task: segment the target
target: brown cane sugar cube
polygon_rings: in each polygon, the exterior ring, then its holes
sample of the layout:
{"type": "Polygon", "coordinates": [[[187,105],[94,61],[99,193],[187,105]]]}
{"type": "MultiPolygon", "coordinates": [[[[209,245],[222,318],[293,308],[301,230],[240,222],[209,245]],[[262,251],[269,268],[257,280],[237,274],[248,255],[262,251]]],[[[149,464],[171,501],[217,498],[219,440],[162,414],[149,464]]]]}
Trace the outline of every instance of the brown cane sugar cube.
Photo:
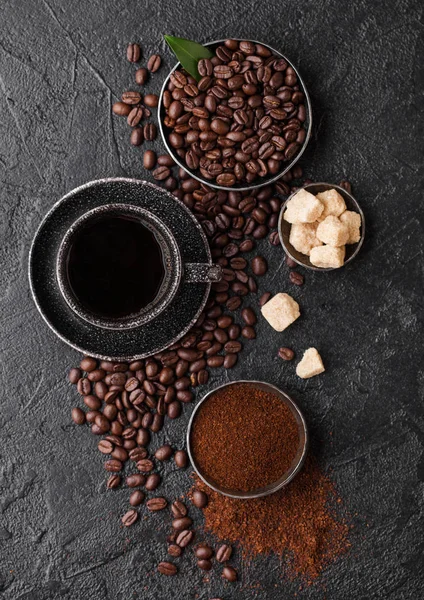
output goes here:
{"type": "Polygon", "coordinates": [[[317,221],[324,209],[324,207],[320,201],[312,194],[303,189],[300,189],[287,204],[285,213],[284,214],[284,219],[290,223],[311,223],[317,221]]]}
{"type": "Polygon", "coordinates": [[[341,222],[347,226],[349,231],[349,236],[346,244],[353,244],[359,242],[361,237],[360,230],[361,222],[361,218],[359,214],[353,211],[345,211],[339,218],[341,222]]]}
{"type": "Polygon", "coordinates": [[[290,244],[299,252],[308,256],[313,247],[322,245],[322,243],[316,236],[316,231],[318,226],[318,222],[313,223],[300,223],[292,224],[289,239],[290,244]]]}
{"type": "Polygon", "coordinates": [[[328,215],[339,216],[346,210],[346,205],[344,199],[335,189],[331,189],[326,191],[318,193],[317,197],[325,207],[322,213],[319,218],[320,221],[325,219],[328,215]]]}
{"type": "Polygon", "coordinates": [[[310,255],[310,262],[315,266],[322,268],[338,268],[344,265],[345,250],[345,246],[335,247],[325,245],[312,248],[310,255]]]}
{"type": "Polygon", "coordinates": [[[327,244],[334,247],[344,246],[349,238],[349,230],[347,225],[341,222],[338,217],[331,215],[327,217],[318,225],[316,233],[318,239],[327,244]]]}
{"type": "Polygon", "coordinates": [[[276,331],[280,332],[287,328],[291,324],[300,316],[299,304],[289,295],[285,293],[278,293],[261,308],[262,315],[276,331]]]}
{"type": "Polygon", "coordinates": [[[313,347],[306,350],[301,360],[298,364],[296,368],[296,373],[300,378],[305,379],[315,376],[325,371],[322,359],[316,348],[313,347]]]}

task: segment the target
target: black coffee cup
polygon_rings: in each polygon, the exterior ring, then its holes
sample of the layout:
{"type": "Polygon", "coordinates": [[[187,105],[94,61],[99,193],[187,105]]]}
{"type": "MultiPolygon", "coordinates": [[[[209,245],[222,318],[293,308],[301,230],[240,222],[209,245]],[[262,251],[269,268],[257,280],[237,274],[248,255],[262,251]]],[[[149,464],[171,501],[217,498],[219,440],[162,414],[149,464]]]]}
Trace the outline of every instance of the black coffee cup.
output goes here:
{"type": "Polygon", "coordinates": [[[96,326],[111,329],[130,329],[138,327],[157,317],[171,303],[183,281],[194,284],[219,281],[222,275],[220,266],[207,263],[183,263],[179,246],[170,229],[155,215],[144,208],[129,204],[106,204],[90,210],[75,221],[67,231],[60,245],[57,256],[56,271],[59,288],[68,305],[79,317],[96,326]]]}

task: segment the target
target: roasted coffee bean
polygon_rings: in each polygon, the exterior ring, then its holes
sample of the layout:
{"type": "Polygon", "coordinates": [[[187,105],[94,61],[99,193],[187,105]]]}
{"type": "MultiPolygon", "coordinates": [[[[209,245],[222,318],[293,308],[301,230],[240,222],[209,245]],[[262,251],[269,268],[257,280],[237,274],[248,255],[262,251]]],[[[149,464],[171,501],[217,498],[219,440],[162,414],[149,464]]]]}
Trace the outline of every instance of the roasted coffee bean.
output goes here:
{"type": "Polygon", "coordinates": [[[304,281],[304,276],[296,271],[290,271],[289,276],[289,278],[291,282],[292,283],[298,286],[299,286],[303,285],[304,281]]]}
{"type": "Polygon", "coordinates": [[[85,423],[86,418],[85,414],[80,407],[76,407],[74,408],[73,408],[71,413],[72,419],[77,425],[81,425],[85,423]]]}
{"type": "Polygon", "coordinates": [[[232,340],[236,340],[240,335],[241,331],[241,327],[237,324],[233,324],[229,327],[228,332],[229,338],[232,340]]]}
{"type": "Polygon", "coordinates": [[[240,342],[236,341],[230,341],[225,344],[224,349],[228,354],[232,354],[240,352],[242,348],[242,344],[240,342]]]}
{"type": "Polygon", "coordinates": [[[148,150],[144,152],[143,159],[143,166],[148,170],[152,170],[154,167],[156,163],[156,153],[152,150],[148,150]]]}
{"type": "MultiPolygon", "coordinates": [[[[139,124],[143,117],[143,111],[142,107],[138,106],[137,106],[133,108],[132,109],[127,118],[127,122],[130,127],[135,127],[139,124]]],[[[140,137],[140,134],[136,134],[139,135],[140,137]]]]}
{"type": "Polygon", "coordinates": [[[259,301],[259,303],[261,307],[265,305],[270,299],[272,295],[270,292],[265,292],[261,297],[259,301]]]}
{"type": "Polygon", "coordinates": [[[139,45],[135,43],[133,43],[128,45],[127,50],[127,58],[129,62],[135,63],[139,61],[141,56],[141,50],[139,45]]]}
{"type": "Polygon", "coordinates": [[[140,473],[136,473],[136,474],[129,475],[126,479],[126,483],[128,487],[132,488],[139,487],[144,485],[146,481],[146,477],[140,473]]]}
{"type": "Polygon", "coordinates": [[[223,365],[225,369],[229,369],[234,367],[238,360],[238,355],[236,354],[227,354],[224,359],[224,361],[223,365]]]}
{"type": "Polygon", "coordinates": [[[155,124],[153,123],[146,123],[144,126],[143,131],[145,140],[150,141],[154,140],[156,138],[157,134],[157,129],[155,124]]]}
{"type": "Polygon", "coordinates": [[[188,456],[185,450],[180,450],[174,453],[174,460],[177,467],[179,468],[183,468],[187,467],[188,463],[188,456]]]}
{"type": "Polygon", "coordinates": [[[148,454],[146,449],[143,447],[135,447],[129,451],[129,458],[135,462],[137,462],[146,458],[148,454]]]}
{"type": "Polygon", "coordinates": [[[77,384],[79,379],[81,378],[82,374],[81,370],[77,368],[71,368],[68,375],[69,381],[73,384],[77,384]]]}
{"type": "Polygon", "coordinates": [[[162,510],[166,508],[168,504],[166,499],[162,497],[158,497],[156,498],[152,498],[147,501],[146,505],[148,509],[149,510],[153,512],[162,510]]]}
{"type": "Polygon", "coordinates": [[[158,460],[163,461],[170,460],[168,459],[172,457],[173,451],[172,447],[168,444],[166,444],[157,449],[154,456],[158,460]]]}
{"type": "Polygon", "coordinates": [[[160,475],[156,473],[155,473],[148,475],[148,476],[145,483],[145,489],[149,491],[154,491],[160,485],[161,479],[160,475]]]}
{"type": "Polygon", "coordinates": [[[170,544],[168,547],[168,554],[173,557],[177,557],[181,556],[182,552],[182,548],[176,544],[170,544]]]}
{"type": "Polygon", "coordinates": [[[182,531],[188,529],[192,524],[192,520],[190,517],[184,516],[186,517],[177,518],[172,521],[172,526],[175,531],[182,531]]]}
{"type": "Polygon", "coordinates": [[[256,333],[254,328],[250,326],[244,326],[241,331],[241,335],[246,339],[251,340],[256,338],[256,333]]]}
{"type": "Polygon", "coordinates": [[[270,234],[269,239],[270,242],[273,246],[277,246],[281,244],[280,239],[278,231],[275,231],[270,234]]]}
{"type": "Polygon", "coordinates": [[[208,59],[200,59],[198,62],[198,71],[201,76],[201,77],[208,76],[212,75],[213,71],[213,66],[210,60],[208,59]]]}
{"type": "Polygon", "coordinates": [[[127,91],[122,94],[121,98],[122,102],[123,102],[130,105],[136,105],[140,103],[142,98],[140,93],[136,91],[127,91]]]}
{"type": "Polygon", "coordinates": [[[261,256],[257,256],[251,260],[251,267],[254,274],[258,276],[263,276],[267,271],[268,267],[267,262],[265,258],[261,256]]]}
{"type": "Polygon", "coordinates": [[[135,491],[131,493],[129,500],[130,505],[134,507],[138,506],[143,502],[145,498],[145,494],[141,491],[139,490],[135,490],[135,491]]]}
{"type": "Polygon", "coordinates": [[[91,382],[86,378],[80,378],[77,384],[77,389],[80,394],[84,396],[86,396],[90,394],[91,390],[91,382]]]}
{"type": "Polygon", "coordinates": [[[222,573],[222,578],[225,579],[230,582],[235,582],[237,579],[237,572],[233,567],[229,566],[225,566],[222,573]]]}
{"type": "Polygon", "coordinates": [[[237,296],[232,296],[234,297],[229,298],[226,303],[226,307],[230,310],[233,311],[237,310],[240,306],[242,302],[241,298],[237,296]]]}
{"type": "Polygon", "coordinates": [[[239,249],[242,252],[249,252],[254,248],[254,244],[253,240],[245,240],[240,244],[239,249]]]}
{"type": "Polygon", "coordinates": [[[242,310],[241,315],[246,324],[247,325],[251,325],[249,326],[256,324],[257,320],[256,316],[252,308],[248,307],[242,310]]]}
{"type": "Polygon", "coordinates": [[[122,462],[119,460],[115,459],[111,459],[105,462],[104,466],[105,470],[109,472],[118,472],[122,470],[123,466],[122,462]]]}
{"type": "Polygon", "coordinates": [[[109,441],[105,439],[101,440],[98,444],[98,450],[103,454],[111,454],[114,448],[114,445],[109,441]]]}
{"type": "Polygon", "coordinates": [[[177,574],[178,570],[176,565],[170,562],[164,561],[163,561],[158,564],[157,568],[158,572],[164,575],[169,576],[173,576],[177,574]]]}
{"type": "Polygon", "coordinates": [[[155,73],[160,68],[161,64],[161,58],[158,54],[154,54],[148,59],[147,68],[150,72],[155,73]]]}
{"type": "Polygon", "coordinates": [[[121,481],[121,477],[118,475],[115,474],[110,476],[106,484],[107,488],[110,489],[115,489],[120,485],[121,481]]]}
{"type": "Polygon", "coordinates": [[[294,352],[292,349],[285,347],[281,347],[278,352],[278,356],[282,359],[286,361],[291,361],[294,357],[294,352]]]}
{"type": "Polygon", "coordinates": [[[182,530],[177,536],[176,541],[177,545],[183,548],[187,547],[192,541],[194,537],[194,532],[191,530],[182,530]]]}
{"type": "Polygon", "coordinates": [[[174,518],[181,518],[187,515],[187,508],[183,502],[179,500],[175,500],[177,501],[174,501],[171,507],[172,515],[173,513],[174,518]]]}
{"type": "Polygon", "coordinates": [[[216,552],[216,558],[218,562],[223,563],[227,562],[230,560],[232,553],[232,548],[229,544],[224,544],[220,546],[216,552]]]}
{"type": "Polygon", "coordinates": [[[196,557],[201,560],[209,560],[213,555],[213,549],[209,546],[206,544],[200,544],[195,548],[194,552],[196,557]]]}
{"type": "Polygon", "coordinates": [[[137,521],[139,516],[137,511],[132,509],[127,512],[122,518],[122,522],[124,526],[128,527],[132,525],[137,521]]]}
{"type": "Polygon", "coordinates": [[[339,186],[345,190],[350,194],[352,192],[352,188],[350,182],[345,180],[344,180],[339,183],[339,186]]]}
{"type": "Polygon", "coordinates": [[[133,146],[139,146],[143,143],[144,137],[143,130],[141,127],[137,127],[132,130],[130,138],[130,141],[133,146]]]}
{"type": "Polygon", "coordinates": [[[143,68],[139,68],[135,73],[135,80],[138,85],[144,85],[147,81],[148,77],[148,73],[147,69],[143,68]]]}
{"type": "Polygon", "coordinates": [[[178,400],[174,400],[168,404],[167,410],[167,414],[169,418],[174,419],[178,418],[181,414],[182,410],[180,402],[178,400]]]}
{"type": "Polygon", "coordinates": [[[212,356],[207,359],[207,365],[212,368],[216,368],[221,367],[224,361],[224,357],[223,356],[215,355],[216,356],[212,356]]]}
{"type": "Polygon", "coordinates": [[[170,174],[170,170],[167,167],[163,166],[158,166],[153,172],[153,178],[159,181],[162,181],[168,178],[170,174]]]}
{"type": "Polygon", "coordinates": [[[153,470],[154,466],[152,461],[149,459],[143,459],[139,461],[136,464],[137,469],[143,473],[148,473],[153,470]]]}
{"type": "Polygon", "coordinates": [[[197,566],[201,569],[207,571],[211,570],[212,566],[212,562],[209,560],[205,559],[201,559],[197,561],[197,566]]]}
{"type": "Polygon", "coordinates": [[[144,96],[143,101],[144,105],[150,108],[155,108],[158,106],[158,102],[159,98],[156,94],[148,94],[144,96]]]}
{"type": "Polygon", "coordinates": [[[94,410],[99,410],[102,405],[102,403],[100,399],[93,395],[88,395],[83,398],[84,402],[89,409],[94,410]]]}
{"type": "Polygon", "coordinates": [[[202,509],[206,507],[208,503],[208,497],[206,493],[200,490],[195,490],[192,495],[192,501],[195,506],[202,509]]]}
{"type": "Polygon", "coordinates": [[[123,116],[127,117],[129,114],[131,110],[131,106],[122,102],[117,102],[113,104],[112,109],[113,113],[119,116],[123,116]]]}

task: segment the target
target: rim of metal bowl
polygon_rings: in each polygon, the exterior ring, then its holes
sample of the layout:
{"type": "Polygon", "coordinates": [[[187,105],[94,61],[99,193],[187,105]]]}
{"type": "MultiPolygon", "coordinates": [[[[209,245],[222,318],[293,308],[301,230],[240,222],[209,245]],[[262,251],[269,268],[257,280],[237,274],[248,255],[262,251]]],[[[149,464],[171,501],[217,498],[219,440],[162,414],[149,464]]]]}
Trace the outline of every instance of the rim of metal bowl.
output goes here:
{"type": "MultiPolygon", "coordinates": [[[[279,179],[286,173],[296,164],[303,154],[311,138],[312,126],[312,109],[310,97],[304,82],[298,70],[288,58],[268,44],[255,40],[247,40],[256,44],[260,44],[268,48],[272,53],[285,60],[293,69],[296,74],[299,83],[305,96],[305,104],[307,112],[307,130],[305,139],[299,152],[285,167],[282,171],[270,178],[265,178],[261,183],[255,183],[245,186],[235,186],[231,187],[219,185],[203,178],[195,172],[191,171],[175,152],[168,142],[167,137],[163,123],[164,112],[163,101],[163,95],[166,90],[171,74],[182,64],[178,62],[169,73],[162,86],[159,99],[158,112],[159,130],[166,149],[178,166],[188,173],[192,177],[201,183],[217,190],[234,191],[246,191],[255,189],[275,183],[279,179]]],[[[205,46],[212,46],[220,44],[224,42],[226,38],[213,41],[203,44],[205,46]]],[[[230,38],[239,41],[245,41],[245,38],[230,38]]]]}
{"type": "MultiPolygon", "coordinates": [[[[281,207],[278,223],[278,231],[281,244],[285,253],[295,262],[299,265],[308,269],[321,272],[335,271],[339,270],[354,260],[362,247],[365,237],[365,231],[366,227],[364,214],[358,202],[353,195],[339,185],[325,182],[318,182],[305,185],[298,189],[289,196],[281,207]],[[302,189],[309,190],[323,185],[323,190],[311,192],[315,194],[330,189],[335,189],[346,199],[351,203],[361,218],[361,238],[356,244],[352,244],[355,248],[351,255],[345,261],[341,267],[329,267],[325,268],[312,265],[307,256],[305,262],[299,259],[292,253],[291,246],[285,243],[282,230],[283,214],[289,201],[302,189]]],[[[352,206],[346,209],[351,210],[352,206]]]]}
{"type": "Polygon", "coordinates": [[[186,434],[187,450],[192,466],[199,478],[210,488],[219,493],[232,498],[239,499],[251,499],[263,497],[276,492],[286,486],[299,472],[302,468],[309,448],[309,434],[306,422],[302,412],[296,403],[287,393],[273,385],[263,381],[255,380],[237,380],[220,385],[206,394],[195,407],[189,421],[186,434]],[[191,446],[191,435],[194,421],[199,410],[208,399],[218,391],[224,388],[240,384],[248,384],[262,386],[274,393],[284,402],[288,405],[295,417],[299,428],[299,432],[303,435],[303,445],[298,447],[301,452],[298,459],[282,477],[275,482],[263,488],[247,492],[232,490],[218,487],[215,482],[211,482],[200,470],[197,465],[191,446]]]}

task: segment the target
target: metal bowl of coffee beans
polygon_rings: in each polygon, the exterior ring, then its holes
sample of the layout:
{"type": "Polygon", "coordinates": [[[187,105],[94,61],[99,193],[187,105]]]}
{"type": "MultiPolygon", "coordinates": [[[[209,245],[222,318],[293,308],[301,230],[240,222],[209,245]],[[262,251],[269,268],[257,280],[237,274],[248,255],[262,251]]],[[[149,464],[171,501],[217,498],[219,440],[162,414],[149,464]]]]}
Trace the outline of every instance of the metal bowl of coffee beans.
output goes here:
{"type": "Polygon", "coordinates": [[[196,80],[184,71],[179,62],[164,81],[159,100],[159,126],[166,149],[179,166],[200,182],[211,187],[224,190],[249,190],[273,183],[290,170],[302,155],[310,139],[312,122],[311,102],[305,86],[296,68],[286,57],[268,45],[250,40],[226,39],[205,44],[216,54],[210,59],[201,59],[198,64],[200,80],[196,80]]]}
{"type": "Polygon", "coordinates": [[[357,255],[363,244],[365,233],[365,218],[362,210],[357,201],[350,192],[350,185],[347,189],[339,185],[321,182],[308,184],[291,194],[281,208],[278,225],[279,237],[286,255],[299,265],[315,271],[331,271],[342,267],[351,262],[357,255]]]}
{"type": "Polygon", "coordinates": [[[259,498],[276,492],[288,484],[301,471],[308,449],[308,432],[305,420],[298,406],[285,392],[270,384],[259,381],[241,380],[227,383],[212,390],[196,406],[190,419],[187,432],[187,449],[193,467],[198,477],[213,490],[232,498],[245,499],[259,498]]]}

